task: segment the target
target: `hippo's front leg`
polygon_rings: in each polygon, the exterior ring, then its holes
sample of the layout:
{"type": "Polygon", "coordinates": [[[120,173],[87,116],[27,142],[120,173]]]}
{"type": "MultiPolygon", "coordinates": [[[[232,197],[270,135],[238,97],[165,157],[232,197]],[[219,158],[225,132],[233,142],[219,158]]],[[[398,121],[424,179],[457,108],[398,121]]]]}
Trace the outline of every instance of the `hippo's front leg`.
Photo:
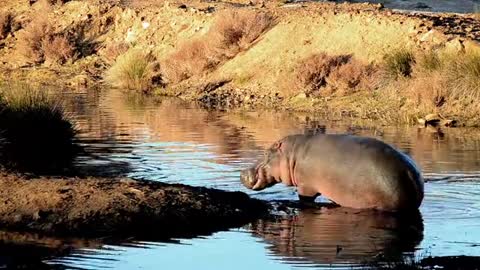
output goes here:
{"type": "Polygon", "coordinates": [[[313,203],[318,196],[322,194],[318,193],[315,189],[308,187],[303,186],[299,187],[301,186],[297,187],[297,191],[299,198],[300,202],[305,203],[313,203]]]}

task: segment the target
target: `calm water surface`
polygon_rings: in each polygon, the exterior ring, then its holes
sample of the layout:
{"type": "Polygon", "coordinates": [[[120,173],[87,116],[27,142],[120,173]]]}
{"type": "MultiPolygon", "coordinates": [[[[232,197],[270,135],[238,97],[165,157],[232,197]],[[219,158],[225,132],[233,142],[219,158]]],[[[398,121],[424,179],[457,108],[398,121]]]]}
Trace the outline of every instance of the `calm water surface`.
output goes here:
{"type": "Polygon", "coordinates": [[[378,138],[390,143],[412,156],[420,165],[426,177],[426,193],[419,217],[406,219],[345,209],[317,210],[301,210],[294,216],[286,216],[276,221],[261,221],[237,228],[191,239],[174,239],[164,242],[137,242],[105,244],[99,241],[49,239],[34,235],[20,235],[0,234],[0,250],[10,251],[2,257],[16,256],[10,245],[13,241],[15,249],[25,244],[29,251],[21,254],[37,254],[50,264],[82,269],[240,269],[347,268],[372,260],[397,259],[407,256],[480,255],[480,130],[458,129],[440,131],[413,127],[402,128],[386,127],[361,127],[341,121],[323,120],[294,114],[265,112],[210,112],[197,106],[170,99],[155,101],[126,96],[114,91],[86,92],[74,93],[75,97],[66,98],[71,115],[80,131],[79,141],[98,158],[79,158],[76,163],[79,169],[107,175],[121,174],[138,179],[145,179],[246,192],[255,197],[268,200],[280,199],[297,200],[295,189],[281,185],[259,192],[253,192],[240,185],[239,178],[240,170],[252,164],[272,142],[288,134],[316,132],[361,134],[378,138]]]}
{"type": "Polygon", "coordinates": [[[410,10],[432,12],[443,12],[466,13],[480,12],[480,0],[371,0],[367,1],[359,0],[350,0],[347,2],[361,2],[382,3],[385,7],[395,9],[406,10],[410,10]]]}

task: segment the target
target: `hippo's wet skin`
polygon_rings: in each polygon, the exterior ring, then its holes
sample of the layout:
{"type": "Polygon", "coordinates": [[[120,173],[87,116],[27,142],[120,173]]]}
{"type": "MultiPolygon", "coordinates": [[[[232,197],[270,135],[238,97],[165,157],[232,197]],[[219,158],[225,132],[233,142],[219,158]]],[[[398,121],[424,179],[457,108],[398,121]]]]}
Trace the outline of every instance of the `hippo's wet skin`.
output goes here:
{"type": "Polygon", "coordinates": [[[264,159],[251,168],[241,172],[241,181],[246,187],[255,190],[261,190],[281,182],[288,186],[296,186],[301,200],[313,201],[317,196],[321,194],[338,204],[345,207],[358,208],[368,208],[389,211],[416,209],[420,206],[424,195],[423,179],[418,168],[412,159],[387,144],[376,139],[349,135],[336,135],[319,134],[315,135],[296,135],[288,136],[278,141],[266,150],[264,159]]]}

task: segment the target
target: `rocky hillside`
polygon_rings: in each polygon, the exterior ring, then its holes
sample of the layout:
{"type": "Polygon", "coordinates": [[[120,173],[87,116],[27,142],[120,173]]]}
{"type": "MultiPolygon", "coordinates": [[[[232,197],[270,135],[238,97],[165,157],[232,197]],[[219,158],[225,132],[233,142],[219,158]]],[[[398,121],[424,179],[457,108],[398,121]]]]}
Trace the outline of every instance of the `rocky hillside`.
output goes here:
{"type": "Polygon", "coordinates": [[[411,123],[429,113],[436,113],[472,126],[479,124],[478,90],[480,86],[480,22],[477,15],[402,13],[394,12],[378,4],[298,3],[293,4],[269,1],[199,2],[133,0],[129,1],[100,1],[96,0],[70,1],[40,0],[36,2],[13,0],[0,8],[0,77],[3,81],[24,80],[38,84],[53,83],[74,87],[92,87],[105,84],[115,87],[148,93],[179,96],[184,99],[200,101],[207,106],[237,108],[263,107],[323,112],[336,117],[351,116],[377,120],[383,123],[411,123]]]}

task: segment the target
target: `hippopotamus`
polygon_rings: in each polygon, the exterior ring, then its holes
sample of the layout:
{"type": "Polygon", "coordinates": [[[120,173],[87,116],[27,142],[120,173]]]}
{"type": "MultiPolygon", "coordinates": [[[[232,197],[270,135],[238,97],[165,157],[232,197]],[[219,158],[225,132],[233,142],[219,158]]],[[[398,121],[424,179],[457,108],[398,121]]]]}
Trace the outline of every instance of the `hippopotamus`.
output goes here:
{"type": "Polygon", "coordinates": [[[266,150],[263,159],[252,167],[241,172],[241,181],[245,187],[256,191],[265,189],[281,182],[288,186],[296,186],[300,202],[313,202],[317,196],[322,195],[339,206],[362,209],[373,209],[396,212],[401,210],[418,209],[424,197],[424,187],[423,178],[418,167],[410,157],[378,139],[345,134],[324,134],[306,135],[301,134],[288,136],[276,142],[266,150]]]}

